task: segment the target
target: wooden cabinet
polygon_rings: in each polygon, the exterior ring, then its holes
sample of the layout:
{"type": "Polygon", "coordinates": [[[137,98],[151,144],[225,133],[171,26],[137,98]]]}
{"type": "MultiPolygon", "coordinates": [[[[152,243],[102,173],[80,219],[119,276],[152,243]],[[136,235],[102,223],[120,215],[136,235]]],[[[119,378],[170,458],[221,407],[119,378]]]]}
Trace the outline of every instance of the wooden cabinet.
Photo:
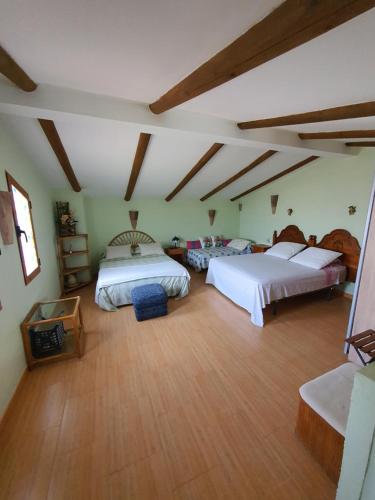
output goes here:
{"type": "Polygon", "coordinates": [[[74,357],[82,357],[84,346],[84,331],[80,307],[80,296],[58,300],[36,303],[30,311],[21,325],[21,329],[26,359],[30,371],[35,366],[74,357]]]}
{"type": "Polygon", "coordinates": [[[170,247],[165,249],[166,254],[176,260],[179,260],[182,264],[185,260],[185,248],[181,247],[170,247]]]}
{"type": "Polygon", "coordinates": [[[256,244],[252,244],[252,252],[255,253],[263,253],[271,247],[272,246],[264,244],[260,244],[254,243],[256,244]]]}
{"type": "Polygon", "coordinates": [[[86,234],[77,234],[79,235],[61,236],[57,238],[60,279],[61,291],[63,295],[71,292],[85,286],[91,282],[91,272],[89,262],[88,235],[86,234]]]}

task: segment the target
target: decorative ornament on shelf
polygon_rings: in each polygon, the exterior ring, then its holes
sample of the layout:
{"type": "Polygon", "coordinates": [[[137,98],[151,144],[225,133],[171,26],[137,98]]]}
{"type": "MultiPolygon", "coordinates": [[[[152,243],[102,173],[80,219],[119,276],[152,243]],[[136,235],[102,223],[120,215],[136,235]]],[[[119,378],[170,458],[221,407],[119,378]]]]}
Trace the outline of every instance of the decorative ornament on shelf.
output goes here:
{"type": "Polygon", "coordinates": [[[70,273],[66,278],[65,284],[67,288],[72,288],[78,285],[79,283],[77,279],[77,277],[74,273],[70,273]]]}
{"type": "Polygon", "coordinates": [[[14,232],[14,227],[12,211],[11,200],[11,194],[7,191],[0,191],[0,231],[4,245],[8,245],[13,244],[14,232]]]}
{"type": "Polygon", "coordinates": [[[133,230],[136,230],[138,218],[138,211],[132,210],[130,211],[129,212],[129,216],[131,224],[133,230]]]}
{"type": "Polygon", "coordinates": [[[287,213],[290,217],[292,215],[293,211],[293,209],[292,208],[288,208],[287,211],[287,213]]]}
{"type": "Polygon", "coordinates": [[[180,239],[176,236],[174,236],[171,241],[172,245],[172,247],[176,248],[180,247],[180,239]]]}
{"type": "Polygon", "coordinates": [[[216,213],[216,210],[212,209],[209,209],[208,211],[209,221],[211,226],[213,225],[216,213]]]}
{"type": "Polygon", "coordinates": [[[278,201],[279,195],[271,195],[271,206],[272,214],[275,214],[276,212],[277,205],[278,201]]]}
{"type": "Polygon", "coordinates": [[[69,209],[69,202],[56,202],[57,222],[60,236],[76,236],[76,225],[78,221],[75,219],[73,211],[69,209]]]}
{"type": "Polygon", "coordinates": [[[354,215],[356,212],[356,206],[350,205],[348,208],[349,215],[354,215]]]}

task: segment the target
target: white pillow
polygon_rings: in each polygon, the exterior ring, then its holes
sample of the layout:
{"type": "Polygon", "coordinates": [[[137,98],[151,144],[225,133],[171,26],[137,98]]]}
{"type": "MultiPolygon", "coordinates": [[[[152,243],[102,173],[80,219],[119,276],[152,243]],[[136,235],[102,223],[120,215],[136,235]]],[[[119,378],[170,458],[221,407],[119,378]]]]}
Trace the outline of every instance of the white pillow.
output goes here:
{"type": "Polygon", "coordinates": [[[131,249],[131,245],[118,245],[114,246],[107,246],[106,251],[106,258],[108,259],[121,258],[127,258],[132,256],[131,249]]]}
{"type": "Polygon", "coordinates": [[[268,255],[288,260],[299,252],[307,246],[304,244],[289,242],[281,242],[277,243],[265,252],[268,255]]]}
{"type": "Polygon", "coordinates": [[[335,260],[342,255],[342,253],[324,249],[314,247],[310,247],[293,257],[290,261],[296,263],[315,269],[321,269],[331,263],[335,260]]]}
{"type": "Polygon", "coordinates": [[[203,249],[208,248],[212,246],[211,239],[208,237],[200,237],[198,238],[201,244],[201,248],[203,249]]]}
{"type": "Polygon", "coordinates": [[[138,245],[140,249],[141,255],[142,256],[161,255],[165,255],[165,253],[160,243],[156,242],[158,243],[154,243],[140,244],[138,245]]]}
{"type": "Polygon", "coordinates": [[[233,248],[239,251],[242,251],[248,246],[249,242],[248,240],[240,239],[232,239],[227,245],[227,247],[233,248]]]}

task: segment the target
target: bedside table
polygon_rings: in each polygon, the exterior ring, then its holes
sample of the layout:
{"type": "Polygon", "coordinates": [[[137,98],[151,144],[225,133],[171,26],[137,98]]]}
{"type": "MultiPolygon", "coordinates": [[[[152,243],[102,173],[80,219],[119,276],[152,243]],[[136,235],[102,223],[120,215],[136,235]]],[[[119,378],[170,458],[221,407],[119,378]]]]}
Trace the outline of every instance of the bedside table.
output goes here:
{"type": "Polygon", "coordinates": [[[263,244],[255,244],[257,243],[253,244],[251,248],[253,253],[263,253],[270,248],[271,248],[271,245],[263,244]]]}
{"type": "Polygon", "coordinates": [[[179,261],[182,263],[184,263],[185,259],[185,248],[181,247],[170,247],[165,249],[166,254],[174,259],[179,261]]]}

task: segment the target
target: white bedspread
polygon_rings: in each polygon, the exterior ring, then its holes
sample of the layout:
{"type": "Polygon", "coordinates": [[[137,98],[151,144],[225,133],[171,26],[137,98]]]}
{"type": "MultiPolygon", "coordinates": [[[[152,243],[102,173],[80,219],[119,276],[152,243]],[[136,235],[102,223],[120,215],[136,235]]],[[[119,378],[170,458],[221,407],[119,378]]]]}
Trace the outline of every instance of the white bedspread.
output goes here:
{"type": "Polygon", "coordinates": [[[131,296],[132,289],[137,286],[153,283],[157,283],[161,284],[169,296],[177,296],[181,298],[188,294],[190,277],[189,273],[182,265],[165,255],[156,255],[154,256],[136,256],[128,258],[106,259],[100,262],[100,267],[96,289],[95,300],[98,305],[105,310],[112,311],[116,310],[117,306],[128,304],[132,303],[131,296]]]}
{"type": "Polygon", "coordinates": [[[102,288],[111,285],[153,277],[189,277],[189,273],[182,265],[170,258],[166,260],[156,259],[153,263],[150,258],[143,260],[139,258],[136,265],[129,267],[122,266],[106,268],[101,268],[98,277],[97,288],[102,288]]]}
{"type": "Polygon", "coordinates": [[[264,325],[262,308],[276,300],[325,288],[343,282],[345,278],[346,270],[344,266],[335,264],[324,270],[317,270],[265,254],[257,253],[258,254],[243,255],[220,258],[210,260],[206,279],[206,283],[211,284],[234,302],[248,311],[251,315],[251,320],[254,325],[262,327],[264,325]]]}

